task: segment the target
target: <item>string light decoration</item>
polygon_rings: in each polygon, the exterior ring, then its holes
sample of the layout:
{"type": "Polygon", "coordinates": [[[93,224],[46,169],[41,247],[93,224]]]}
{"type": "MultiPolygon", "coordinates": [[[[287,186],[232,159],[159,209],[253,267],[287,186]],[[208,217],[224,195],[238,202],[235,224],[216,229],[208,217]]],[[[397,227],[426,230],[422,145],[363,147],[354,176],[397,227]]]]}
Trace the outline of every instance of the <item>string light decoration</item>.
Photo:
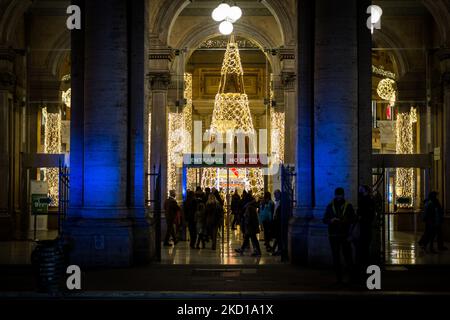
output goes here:
{"type": "MultiPolygon", "coordinates": [[[[279,164],[284,162],[284,154],[285,136],[284,132],[285,124],[285,116],[284,112],[271,111],[270,115],[271,121],[270,133],[271,137],[271,146],[272,164],[279,164]]],[[[274,79],[273,74],[270,74],[269,105],[272,107],[275,95],[273,89],[274,83],[274,79]]]]}
{"type": "Polygon", "coordinates": [[[69,108],[71,107],[71,88],[70,88],[67,90],[62,92],[62,100],[65,105],[69,108]]]}
{"type": "MultiPolygon", "coordinates": [[[[176,189],[178,170],[183,166],[183,154],[191,154],[192,144],[192,74],[186,73],[184,75],[184,98],[186,102],[182,112],[178,113],[169,113],[169,128],[168,151],[168,191],[176,189]]],[[[195,179],[195,170],[188,170],[188,184],[195,179]]]]}
{"type": "MultiPolygon", "coordinates": [[[[221,79],[218,93],[216,94],[212,119],[210,130],[212,140],[216,134],[224,136],[227,132],[240,132],[247,135],[255,134],[253,123],[250,111],[248,98],[244,88],[243,71],[238,46],[232,34],[226,50],[221,70],[221,79]]],[[[240,171],[247,189],[252,191],[255,195],[263,193],[264,183],[261,169],[243,169],[240,171]]],[[[227,170],[223,169],[208,168],[203,171],[201,184],[203,188],[208,187],[219,187],[219,182],[220,170],[227,170]]],[[[256,150],[255,146],[249,145],[249,150],[256,150]]]]}
{"type": "MultiPolygon", "coordinates": [[[[417,111],[412,106],[409,112],[400,113],[397,115],[396,128],[396,154],[414,154],[414,125],[417,121],[417,111]]],[[[415,179],[414,168],[396,168],[396,193],[397,199],[401,198],[410,200],[408,204],[402,201],[397,202],[399,207],[413,207],[414,203],[415,183],[415,179]]]]}
{"type": "MultiPolygon", "coordinates": [[[[61,113],[48,113],[46,106],[42,110],[43,123],[45,123],[44,138],[44,153],[53,154],[57,154],[61,153],[61,113]]],[[[49,196],[51,200],[50,206],[57,206],[59,201],[59,168],[47,168],[44,172],[44,178],[48,183],[49,196]]]]}
{"type": "Polygon", "coordinates": [[[285,116],[284,112],[278,112],[274,111],[270,113],[271,119],[271,151],[273,159],[272,161],[275,165],[284,162],[284,149],[285,137],[284,133],[285,123],[285,116]]]}
{"type": "Polygon", "coordinates": [[[377,87],[377,93],[379,97],[390,102],[392,106],[395,103],[396,99],[396,83],[393,79],[386,78],[381,80],[380,81],[377,87]]]}

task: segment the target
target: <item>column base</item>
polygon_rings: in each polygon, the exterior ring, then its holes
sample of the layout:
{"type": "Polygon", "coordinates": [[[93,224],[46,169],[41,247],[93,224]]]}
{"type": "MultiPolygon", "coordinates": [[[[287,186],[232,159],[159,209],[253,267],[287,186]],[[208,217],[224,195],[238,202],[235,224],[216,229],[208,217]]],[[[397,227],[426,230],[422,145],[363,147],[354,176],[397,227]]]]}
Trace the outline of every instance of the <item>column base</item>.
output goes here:
{"type": "Polygon", "coordinates": [[[133,259],[133,225],[131,220],[125,219],[85,219],[70,218],[64,225],[64,237],[70,249],[70,263],[75,264],[81,267],[126,267],[131,266],[133,259]]]}
{"type": "Polygon", "coordinates": [[[154,224],[150,221],[145,218],[141,218],[133,220],[133,265],[142,265],[147,264],[155,260],[156,256],[156,244],[154,224]]]}
{"type": "Polygon", "coordinates": [[[328,267],[332,265],[332,259],[328,236],[328,228],[319,220],[314,219],[310,217],[293,217],[290,222],[289,227],[289,232],[288,236],[289,240],[289,256],[291,263],[307,266],[318,267],[328,267]]]}
{"type": "Polygon", "coordinates": [[[0,241],[5,241],[12,240],[13,236],[13,228],[14,228],[13,224],[13,220],[11,216],[7,215],[3,216],[0,216],[0,241]]]}

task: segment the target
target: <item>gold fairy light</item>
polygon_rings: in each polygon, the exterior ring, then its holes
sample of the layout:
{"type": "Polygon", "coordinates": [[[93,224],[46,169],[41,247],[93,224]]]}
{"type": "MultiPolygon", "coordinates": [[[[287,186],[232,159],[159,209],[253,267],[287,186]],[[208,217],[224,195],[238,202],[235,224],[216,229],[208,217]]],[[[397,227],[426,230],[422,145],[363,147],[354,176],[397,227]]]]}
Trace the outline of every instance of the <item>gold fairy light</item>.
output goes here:
{"type": "Polygon", "coordinates": [[[395,103],[396,99],[396,91],[395,87],[396,83],[393,79],[386,78],[381,80],[380,81],[377,87],[377,93],[379,97],[390,102],[391,102],[391,104],[395,103]]]}
{"type": "Polygon", "coordinates": [[[62,100],[65,105],[69,108],[71,107],[71,88],[70,88],[67,90],[62,92],[62,100]]]}
{"type": "MultiPolygon", "coordinates": [[[[61,153],[61,113],[48,113],[47,109],[45,106],[42,110],[42,115],[45,120],[44,133],[44,152],[50,154],[57,154],[61,153]]],[[[48,183],[49,196],[51,200],[50,206],[57,206],[59,201],[59,168],[48,168],[44,171],[45,173],[45,179],[48,183]]]]}
{"type": "MultiPolygon", "coordinates": [[[[192,141],[191,137],[192,135],[192,74],[188,73],[184,73],[184,98],[186,102],[182,112],[178,113],[169,113],[169,121],[168,154],[168,191],[176,189],[178,178],[177,176],[180,168],[182,167],[183,155],[191,152],[192,146],[192,141]]],[[[188,174],[188,184],[195,179],[195,171],[189,169],[188,174]]]]}
{"type": "MultiPolygon", "coordinates": [[[[417,112],[415,108],[411,107],[410,112],[399,113],[397,117],[396,128],[396,154],[414,154],[414,132],[413,127],[417,120],[417,112]]],[[[398,207],[412,207],[414,204],[415,182],[414,168],[396,168],[396,192],[397,198],[406,198],[411,200],[409,204],[402,203],[398,203],[398,207]]]]}
{"type": "Polygon", "coordinates": [[[272,163],[282,163],[284,160],[284,149],[285,137],[284,133],[285,123],[285,116],[284,112],[278,112],[274,111],[270,113],[271,119],[271,151],[273,159],[272,163]]]}
{"type": "MultiPolygon", "coordinates": [[[[221,79],[219,89],[215,99],[213,114],[210,130],[213,135],[218,134],[223,136],[228,132],[241,132],[247,135],[253,135],[255,132],[250,111],[248,97],[245,93],[243,75],[243,70],[238,47],[232,35],[227,46],[221,70],[221,79]]],[[[246,188],[252,190],[255,194],[259,194],[263,191],[264,183],[261,169],[251,169],[242,169],[242,178],[246,184],[246,188]]],[[[219,187],[220,171],[225,169],[208,168],[203,170],[202,181],[202,187],[219,187]]],[[[249,146],[250,149],[254,149],[254,146],[249,146]]]]}

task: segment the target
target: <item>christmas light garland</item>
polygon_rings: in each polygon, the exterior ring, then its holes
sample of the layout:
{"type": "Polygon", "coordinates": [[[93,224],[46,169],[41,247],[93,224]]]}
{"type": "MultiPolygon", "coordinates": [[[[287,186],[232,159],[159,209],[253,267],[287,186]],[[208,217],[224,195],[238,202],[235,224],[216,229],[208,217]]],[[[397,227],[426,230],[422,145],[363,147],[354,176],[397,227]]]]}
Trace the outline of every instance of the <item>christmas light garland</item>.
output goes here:
{"type": "MultiPolygon", "coordinates": [[[[230,131],[236,133],[238,131],[251,136],[255,132],[249,106],[248,96],[245,93],[243,77],[243,70],[240,58],[239,49],[232,35],[227,46],[221,70],[221,80],[218,92],[215,98],[213,114],[210,130],[212,137],[216,135],[224,135],[230,131]]],[[[252,168],[239,170],[247,190],[251,190],[256,195],[261,195],[264,188],[264,182],[261,169],[252,168]]],[[[201,184],[203,188],[208,187],[218,187],[220,171],[225,169],[208,168],[203,171],[201,184]]],[[[255,149],[255,146],[249,146],[250,150],[255,149]]]]}
{"type": "MultiPolygon", "coordinates": [[[[61,113],[48,113],[47,109],[45,106],[42,110],[42,114],[44,125],[44,152],[50,154],[57,154],[61,153],[61,113]]],[[[44,178],[48,183],[49,196],[51,200],[50,206],[58,206],[59,198],[59,168],[48,168],[44,170],[44,178]]]]}
{"type": "MultiPolygon", "coordinates": [[[[417,120],[417,113],[415,108],[411,107],[410,112],[399,113],[397,116],[396,127],[396,154],[414,154],[414,132],[413,127],[417,120]]],[[[396,195],[397,199],[401,198],[410,200],[409,203],[398,202],[398,207],[413,207],[414,203],[415,185],[415,175],[414,168],[396,168],[396,195]]]]}

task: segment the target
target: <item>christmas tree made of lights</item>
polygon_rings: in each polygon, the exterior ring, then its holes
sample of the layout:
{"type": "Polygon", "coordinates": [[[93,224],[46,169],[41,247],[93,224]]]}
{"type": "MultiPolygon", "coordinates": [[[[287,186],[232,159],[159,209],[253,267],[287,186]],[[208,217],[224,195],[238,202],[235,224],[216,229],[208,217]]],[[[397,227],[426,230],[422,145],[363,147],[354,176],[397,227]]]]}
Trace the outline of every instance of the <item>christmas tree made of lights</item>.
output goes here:
{"type": "MultiPolygon", "coordinates": [[[[210,129],[211,137],[218,133],[225,138],[227,132],[231,131],[240,132],[247,135],[255,133],[249,105],[248,97],[244,88],[244,74],[242,66],[238,47],[232,34],[225,53],[221,71],[221,79],[219,89],[216,95],[215,100],[212,121],[210,129]]],[[[264,186],[262,170],[258,168],[246,169],[245,168],[236,170],[236,175],[246,180],[246,188],[252,190],[254,194],[261,194],[263,190],[264,186]]],[[[217,187],[218,183],[218,169],[214,168],[208,168],[203,170],[202,179],[202,187],[217,187]]],[[[256,145],[249,145],[250,154],[256,152],[256,145]]]]}

